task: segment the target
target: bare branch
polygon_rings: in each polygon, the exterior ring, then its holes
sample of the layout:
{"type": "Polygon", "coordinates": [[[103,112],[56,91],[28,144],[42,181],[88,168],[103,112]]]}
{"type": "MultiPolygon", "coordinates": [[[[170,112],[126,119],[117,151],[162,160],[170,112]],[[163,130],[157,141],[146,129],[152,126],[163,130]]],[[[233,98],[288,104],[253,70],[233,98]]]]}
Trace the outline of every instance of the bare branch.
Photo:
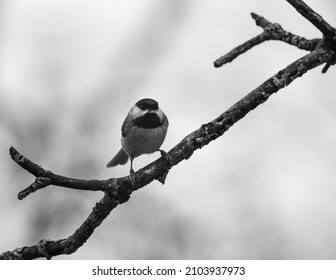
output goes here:
{"type": "Polygon", "coordinates": [[[255,13],[251,13],[252,18],[256,21],[256,24],[264,29],[264,32],[260,35],[265,37],[269,40],[277,40],[282,41],[303,50],[312,51],[316,48],[321,39],[313,39],[309,40],[301,36],[296,35],[283,29],[280,24],[276,23],[272,23],[267,20],[263,17],[255,13]]]}
{"type": "Polygon", "coordinates": [[[326,21],[317,13],[309,7],[306,3],[301,0],[285,0],[289,3],[304,17],[308,20],[317,28],[321,31],[324,36],[324,39],[320,47],[331,49],[334,51],[334,56],[328,61],[327,61],[325,66],[322,70],[322,73],[326,73],[329,67],[336,64],[336,29],[333,27],[326,21]]]}
{"type": "Polygon", "coordinates": [[[232,50],[228,53],[218,59],[214,63],[214,67],[220,67],[227,63],[231,62],[240,55],[244,53],[253,47],[262,43],[266,41],[273,40],[282,41],[303,50],[313,51],[322,40],[323,39],[315,39],[309,40],[305,38],[291,33],[283,29],[280,24],[276,23],[272,23],[263,17],[255,13],[251,13],[252,18],[255,20],[257,25],[263,28],[263,32],[259,35],[249,40],[243,44],[238,46],[232,50]]]}
{"type": "Polygon", "coordinates": [[[333,27],[327,22],[317,13],[309,7],[306,3],[301,0],[285,0],[289,3],[304,17],[308,20],[317,28],[322,32],[324,36],[328,38],[332,38],[336,36],[336,29],[333,27]]]}
{"type": "Polygon", "coordinates": [[[117,201],[119,200],[111,199],[106,193],[101,201],[96,204],[91,213],[82,225],[76,230],[74,234],[67,238],[55,241],[41,240],[38,244],[31,246],[27,246],[16,249],[12,251],[7,251],[0,254],[0,259],[34,259],[38,258],[45,257],[49,260],[52,256],[56,256],[62,254],[70,254],[74,252],[86,242],[86,241],[91,235],[96,227],[98,227],[101,223],[118,204],[123,203],[127,201],[127,197],[123,200],[117,201]]]}
{"type": "Polygon", "coordinates": [[[36,177],[35,182],[25,189],[18,194],[18,198],[21,200],[30,194],[42,188],[52,185],[81,190],[102,191],[107,191],[107,181],[103,180],[84,180],[71,178],[55,174],[48,170],[43,169],[42,167],[31,161],[22,155],[12,146],[10,149],[10,155],[13,160],[19,165],[30,173],[36,177]]]}

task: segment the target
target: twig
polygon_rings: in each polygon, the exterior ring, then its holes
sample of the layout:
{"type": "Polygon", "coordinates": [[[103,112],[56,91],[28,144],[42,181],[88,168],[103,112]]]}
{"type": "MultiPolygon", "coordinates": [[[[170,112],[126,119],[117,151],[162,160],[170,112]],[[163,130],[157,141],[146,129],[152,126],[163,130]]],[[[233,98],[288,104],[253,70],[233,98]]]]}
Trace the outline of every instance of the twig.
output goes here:
{"type": "Polygon", "coordinates": [[[21,200],[30,194],[42,188],[52,185],[68,188],[81,190],[102,191],[112,191],[108,186],[107,188],[109,182],[105,180],[88,180],[76,179],[63,176],[55,174],[48,170],[43,169],[42,167],[31,161],[18,152],[14,147],[11,147],[9,151],[12,159],[19,165],[30,173],[36,177],[35,182],[25,189],[18,194],[18,198],[21,200]]]}
{"type": "Polygon", "coordinates": [[[283,29],[280,24],[276,23],[272,23],[267,20],[263,17],[255,13],[251,13],[252,18],[256,21],[256,24],[264,29],[264,32],[260,36],[264,37],[268,40],[279,40],[303,50],[312,51],[316,48],[321,39],[312,39],[310,40],[298,35],[296,35],[283,29]]]}
{"type": "Polygon", "coordinates": [[[321,31],[324,36],[328,38],[332,38],[336,36],[336,29],[333,27],[326,21],[317,13],[309,7],[306,3],[301,0],[285,0],[289,3],[304,17],[312,23],[315,27],[321,31]]]}
{"type": "Polygon", "coordinates": [[[295,46],[300,49],[309,51],[313,51],[322,40],[323,39],[315,39],[309,40],[305,38],[286,31],[282,28],[280,24],[276,23],[272,23],[263,17],[255,13],[251,13],[252,18],[255,20],[257,25],[263,28],[263,32],[257,36],[240,45],[236,47],[228,53],[218,59],[214,62],[214,66],[218,68],[222,66],[227,63],[231,62],[240,55],[244,53],[253,47],[262,43],[266,41],[273,40],[282,41],[291,45],[295,46]]]}

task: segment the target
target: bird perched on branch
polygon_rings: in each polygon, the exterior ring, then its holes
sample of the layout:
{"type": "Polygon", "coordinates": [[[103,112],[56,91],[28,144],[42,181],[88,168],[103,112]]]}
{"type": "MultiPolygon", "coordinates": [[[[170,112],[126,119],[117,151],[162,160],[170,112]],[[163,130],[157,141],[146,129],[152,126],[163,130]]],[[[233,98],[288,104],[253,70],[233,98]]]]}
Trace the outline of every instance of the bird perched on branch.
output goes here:
{"type": "Polygon", "coordinates": [[[130,172],[130,179],[134,187],[135,183],[133,165],[133,159],[143,154],[150,154],[159,151],[164,158],[171,163],[171,158],[166,152],[160,149],[166,135],[169,123],[167,117],[159,107],[158,102],[150,98],[146,98],[138,101],[130,110],[122,125],[121,132],[122,132],[121,143],[122,147],[118,153],[107,163],[107,168],[126,164],[129,158],[131,163],[130,172]]]}

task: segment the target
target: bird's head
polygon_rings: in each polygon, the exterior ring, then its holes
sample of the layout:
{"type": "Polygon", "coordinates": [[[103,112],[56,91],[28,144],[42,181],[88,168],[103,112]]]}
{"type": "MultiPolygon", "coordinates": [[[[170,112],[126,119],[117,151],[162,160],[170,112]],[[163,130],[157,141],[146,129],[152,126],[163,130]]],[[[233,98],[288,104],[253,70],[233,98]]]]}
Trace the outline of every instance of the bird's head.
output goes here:
{"type": "Polygon", "coordinates": [[[132,117],[134,125],[144,128],[155,128],[163,124],[164,118],[165,118],[164,114],[160,108],[158,102],[153,99],[147,98],[146,98],[139,100],[131,109],[130,114],[132,117]]]}

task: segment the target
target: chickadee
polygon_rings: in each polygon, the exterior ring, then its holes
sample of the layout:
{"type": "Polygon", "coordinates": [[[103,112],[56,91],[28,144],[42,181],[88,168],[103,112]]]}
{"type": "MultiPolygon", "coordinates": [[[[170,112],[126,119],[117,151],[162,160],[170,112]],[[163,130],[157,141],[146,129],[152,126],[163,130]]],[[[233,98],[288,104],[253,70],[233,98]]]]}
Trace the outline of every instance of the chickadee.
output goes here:
{"type": "Polygon", "coordinates": [[[167,131],[169,123],[167,117],[159,107],[158,102],[150,98],[146,98],[138,101],[130,110],[122,125],[121,130],[122,134],[121,141],[122,148],[107,164],[107,168],[126,164],[129,157],[131,162],[130,173],[130,178],[134,187],[135,183],[134,180],[133,159],[143,154],[148,154],[160,151],[162,156],[171,163],[171,157],[164,151],[159,149],[164,141],[167,131]]]}

